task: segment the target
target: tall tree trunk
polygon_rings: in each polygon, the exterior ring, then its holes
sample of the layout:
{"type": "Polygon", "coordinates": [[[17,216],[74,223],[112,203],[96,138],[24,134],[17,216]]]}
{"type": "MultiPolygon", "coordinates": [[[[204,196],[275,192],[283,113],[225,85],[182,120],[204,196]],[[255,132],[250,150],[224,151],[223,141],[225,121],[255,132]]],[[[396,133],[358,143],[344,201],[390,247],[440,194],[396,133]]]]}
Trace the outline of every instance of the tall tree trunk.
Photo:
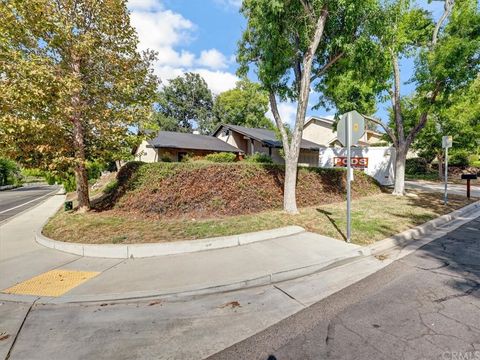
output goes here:
{"type": "Polygon", "coordinates": [[[88,179],[86,167],[85,147],[84,140],[84,130],[83,125],[80,118],[74,117],[73,121],[74,129],[74,138],[75,160],[75,168],[76,190],[79,206],[79,211],[86,211],[90,209],[89,190],[88,183],[88,179]]]}
{"type": "MultiPolygon", "coordinates": [[[[73,126],[73,143],[75,158],[75,165],[74,167],[76,183],[76,189],[79,211],[86,211],[90,209],[88,179],[86,167],[85,140],[85,131],[81,117],[81,91],[78,89],[71,99],[72,113],[71,119],[73,126]]],[[[80,69],[80,58],[73,54],[71,63],[72,71],[79,80],[81,76],[80,69]]]]}
{"type": "Polygon", "coordinates": [[[284,210],[288,213],[293,214],[298,213],[297,205],[296,200],[296,182],[298,169],[297,166],[297,162],[293,161],[288,161],[286,156],[285,169],[284,196],[284,210]]]}
{"type": "Polygon", "coordinates": [[[395,175],[394,188],[393,195],[401,196],[405,195],[405,171],[406,157],[408,149],[405,143],[400,143],[396,148],[395,171],[395,175]]]}

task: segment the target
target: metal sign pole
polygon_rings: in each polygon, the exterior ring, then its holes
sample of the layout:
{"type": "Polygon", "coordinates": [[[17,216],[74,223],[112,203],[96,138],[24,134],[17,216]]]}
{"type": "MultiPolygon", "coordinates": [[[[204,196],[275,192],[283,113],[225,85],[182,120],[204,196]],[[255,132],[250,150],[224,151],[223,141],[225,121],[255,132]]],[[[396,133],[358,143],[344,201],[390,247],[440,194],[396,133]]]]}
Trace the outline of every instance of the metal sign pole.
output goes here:
{"type": "Polygon", "coordinates": [[[445,149],[445,172],[444,177],[445,185],[444,183],[445,188],[444,193],[444,205],[447,205],[448,203],[448,146],[446,146],[445,149]]]}
{"type": "Polygon", "coordinates": [[[347,242],[350,243],[351,239],[351,142],[352,138],[351,119],[351,114],[348,112],[346,122],[346,135],[347,157],[347,242]]]}

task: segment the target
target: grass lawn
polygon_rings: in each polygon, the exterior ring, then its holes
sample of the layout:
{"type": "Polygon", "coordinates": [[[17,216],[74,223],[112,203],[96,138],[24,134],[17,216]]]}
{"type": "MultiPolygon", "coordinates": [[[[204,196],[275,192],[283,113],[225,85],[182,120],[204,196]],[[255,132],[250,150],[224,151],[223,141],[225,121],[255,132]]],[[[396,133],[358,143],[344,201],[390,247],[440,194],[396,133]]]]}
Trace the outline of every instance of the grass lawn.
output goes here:
{"type": "MultiPolygon", "coordinates": [[[[211,219],[155,220],[135,217],[129,214],[116,211],[90,212],[84,214],[66,213],[60,210],[44,228],[44,234],[56,240],[86,243],[135,243],[168,242],[178,240],[195,239],[236,234],[269,229],[290,225],[299,225],[310,231],[338,239],[345,238],[346,202],[313,207],[302,208],[299,215],[289,216],[279,210],[239,216],[233,216],[211,219]]],[[[469,204],[466,198],[450,195],[448,207],[443,205],[442,194],[432,193],[412,193],[408,196],[398,197],[384,193],[352,201],[352,242],[359,244],[369,244],[405,230],[469,204]]]]}

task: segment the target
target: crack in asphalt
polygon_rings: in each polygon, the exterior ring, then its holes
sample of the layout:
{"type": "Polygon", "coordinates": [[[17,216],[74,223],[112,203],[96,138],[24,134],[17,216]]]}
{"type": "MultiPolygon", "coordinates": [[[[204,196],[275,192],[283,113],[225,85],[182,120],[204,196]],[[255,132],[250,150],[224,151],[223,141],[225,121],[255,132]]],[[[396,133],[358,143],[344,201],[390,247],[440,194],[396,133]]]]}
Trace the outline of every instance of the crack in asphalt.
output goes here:
{"type": "Polygon", "coordinates": [[[5,358],[5,360],[9,360],[10,357],[18,338],[29,315],[33,307],[39,298],[38,298],[34,300],[28,309],[16,334],[11,345],[7,354],[5,358]]]}

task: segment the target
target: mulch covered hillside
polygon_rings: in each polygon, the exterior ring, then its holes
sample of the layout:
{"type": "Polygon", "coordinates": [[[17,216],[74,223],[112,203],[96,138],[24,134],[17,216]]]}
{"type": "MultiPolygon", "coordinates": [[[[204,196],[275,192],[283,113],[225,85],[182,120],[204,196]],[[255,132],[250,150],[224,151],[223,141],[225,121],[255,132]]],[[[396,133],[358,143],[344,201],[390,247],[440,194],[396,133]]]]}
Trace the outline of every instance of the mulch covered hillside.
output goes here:
{"type": "MultiPolygon", "coordinates": [[[[244,163],[228,163],[223,164],[198,162],[176,163],[148,163],[131,162],[119,171],[116,185],[111,187],[110,193],[96,205],[97,210],[109,210],[150,217],[175,218],[181,217],[200,218],[253,213],[261,211],[282,208],[284,171],[282,166],[244,163]]],[[[311,206],[341,201],[345,199],[345,178],[346,172],[340,169],[321,169],[301,168],[298,175],[297,192],[298,207],[311,206]]],[[[371,178],[359,172],[355,177],[352,188],[354,197],[358,197],[380,193],[382,188],[371,178]]]]}

